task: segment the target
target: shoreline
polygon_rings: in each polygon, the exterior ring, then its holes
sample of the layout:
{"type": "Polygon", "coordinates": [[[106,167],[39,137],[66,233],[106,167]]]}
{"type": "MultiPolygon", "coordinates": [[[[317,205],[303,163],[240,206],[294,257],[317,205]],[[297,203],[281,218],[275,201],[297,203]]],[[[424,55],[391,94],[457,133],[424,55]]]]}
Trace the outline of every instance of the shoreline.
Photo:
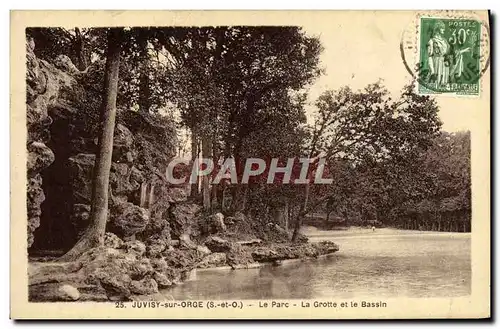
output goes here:
{"type": "Polygon", "coordinates": [[[258,262],[251,264],[247,267],[218,266],[206,268],[197,268],[193,269],[193,271],[202,273],[206,272],[219,271],[247,270],[255,269],[259,269],[267,267],[271,267],[284,266],[292,264],[305,262],[309,261],[320,260],[333,256],[337,253],[335,252],[326,254],[320,255],[316,257],[307,257],[292,259],[286,259],[282,260],[278,263],[272,262],[258,262]]]}
{"type": "Polygon", "coordinates": [[[147,300],[160,292],[168,293],[169,289],[186,282],[196,280],[196,274],[209,271],[228,271],[246,269],[255,269],[273,266],[281,266],[329,257],[339,250],[338,245],[331,241],[316,241],[297,243],[276,243],[258,240],[258,244],[242,245],[240,241],[228,241],[216,236],[211,236],[202,244],[181,244],[176,247],[170,246],[162,252],[151,254],[150,247],[139,241],[120,242],[119,238],[114,237],[114,243],[92,249],[73,262],[43,261],[28,261],[29,284],[29,302],[57,302],[86,301],[103,302],[130,301],[138,298],[147,300]]]}

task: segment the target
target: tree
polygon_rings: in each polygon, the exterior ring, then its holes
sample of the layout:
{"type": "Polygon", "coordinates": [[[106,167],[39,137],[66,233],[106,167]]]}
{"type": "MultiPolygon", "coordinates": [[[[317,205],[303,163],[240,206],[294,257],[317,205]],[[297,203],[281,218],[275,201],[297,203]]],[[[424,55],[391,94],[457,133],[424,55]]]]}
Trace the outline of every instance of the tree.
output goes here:
{"type": "Polygon", "coordinates": [[[81,72],[85,71],[90,64],[92,56],[100,56],[105,50],[105,29],[101,28],[81,28],[76,27],[72,29],[56,28],[43,28],[38,27],[34,28],[27,28],[26,33],[34,39],[36,45],[35,52],[36,56],[45,60],[52,61],[61,55],[65,55],[69,57],[75,65],[81,72]]]}
{"type": "Polygon", "coordinates": [[[118,79],[123,32],[122,28],[112,28],[108,31],[107,42],[107,53],[105,77],[103,103],[101,109],[101,127],[98,142],[98,152],[96,157],[93,176],[92,197],[90,219],[90,223],[85,233],[72,249],[67,252],[61,259],[66,261],[74,259],[86,251],[92,248],[103,244],[108,212],[108,200],[109,178],[112,158],[113,142],[113,136],[115,127],[116,109],[116,102],[118,90],[118,79]]]}
{"type": "Polygon", "coordinates": [[[424,229],[467,231],[470,224],[471,195],[470,190],[471,186],[470,175],[470,132],[449,133],[443,132],[434,139],[430,148],[414,159],[414,164],[406,166],[404,173],[405,179],[398,182],[399,195],[394,206],[399,210],[400,216],[392,219],[396,225],[417,230],[420,226],[424,229]]]}
{"type": "MultiPolygon", "coordinates": [[[[361,91],[353,91],[348,86],[335,91],[326,91],[318,99],[316,103],[318,110],[307,148],[311,156],[322,156],[333,167],[337,161],[346,161],[359,170],[376,167],[384,163],[389,163],[394,166],[405,164],[430,146],[434,137],[439,133],[441,123],[437,115],[438,108],[435,101],[426,96],[421,96],[414,93],[411,85],[405,87],[398,99],[394,101],[380,81],[369,85],[361,91]]],[[[334,185],[328,190],[321,186],[317,187],[307,184],[305,191],[304,203],[296,219],[296,223],[292,240],[297,238],[303,216],[339,192],[334,185]],[[319,197],[312,205],[308,207],[309,193],[319,197]],[[309,191],[314,188],[317,192],[313,193],[309,191]]],[[[376,180],[368,179],[370,190],[379,192],[373,194],[374,198],[379,198],[379,202],[374,202],[376,208],[383,204],[382,196],[387,199],[383,184],[376,184],[376,180]]]]}
{"type": "MultiPolygon", "coordinates": [[[[303,125],[305,117],[303,90],[321,74],[319,66],[319,55],[323,49],[317,38],[306,36],[300,28],[292,27],[237,27],[232,34],[234,38],[229,43],[229,51],[225,60],[227,73],[228,117],[222,141],[226,154],[231,155],[236,159],[258,156],[264,157],[269,156],[264,148],[261,154],[256,154],[255,149],[263,149],[261,145],[267,146],[268,151],[273,149],[272,157],[286,156],[286,148],[277,148],[272,144],[283,146],[283,141],[291,141],[290,136],[295,134],[294,129],[303,125]],[[280,130],[280,135],[270,134],[268,138],[257,139],[252,137],[256,131],[261,131],[268,127],[270,132],[280,130]],[[290,125],[283,125],[285,121],[290,125]]],[[[247,204],[246,199],[249,187],[237,185],[233,187],[233,209],[240,210],[247,204]]]]}
{"type": "MultiPolygon", "coordinates": [[[[175,102],[180,110],[182,123],[191,130],[193,159],[202,151],[205,157],[234,157],[237,162],[245,157],[266,156],[264,145],[270,150],[275,145],[282,145],[280,135],[265,136],[256,132],[264,131],[268,133],[276,131],[275,127],[279,126],[284,140],[289,140],[287,131],[281,130],[281,121],[289,123],[288,129],[295,129],[294,125],[300,125],[305,119],[303,101],[296,96],[321,73],[318,67],[321,46],[318,39],[306,36],[298,27],[235,27],[212,27],[191,29],[187,28],[176,34],[175,49],[181,49],[183,56],[176,56],[177,64],[173,72],[174,80],[175,102]]],[[[231,207],[235,210],[244,210],[250,186],[230,185],[232,200],[231,207]]],[[[209,186],[206,178],[203,179],[202,188],[206,207],[209,186]]],[[[282,149],[278,149],[274,156],[283,155],[282,149]]],[[[238,166],[238,174],[240,179],[242,168],[238,166]]],[[[212,186],[212,199],[215,191],[212,186]]]]}

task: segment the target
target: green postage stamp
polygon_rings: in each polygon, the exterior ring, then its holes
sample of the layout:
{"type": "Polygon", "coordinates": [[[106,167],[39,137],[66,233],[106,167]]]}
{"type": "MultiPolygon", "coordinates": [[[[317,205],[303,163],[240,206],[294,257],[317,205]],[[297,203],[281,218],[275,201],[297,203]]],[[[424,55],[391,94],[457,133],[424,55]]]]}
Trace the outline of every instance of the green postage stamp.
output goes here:
{"type": "Polygon", "coordinates": [[[468,95],[478,95],[480,91],[481,66],[480,62],[481,54],[481,23],[477,20],[460,18],[453,19],[422,17],[420,22],[419,47],[419,68],[418,73],[419,93],[424,94],[450,93],[468,95]]]}

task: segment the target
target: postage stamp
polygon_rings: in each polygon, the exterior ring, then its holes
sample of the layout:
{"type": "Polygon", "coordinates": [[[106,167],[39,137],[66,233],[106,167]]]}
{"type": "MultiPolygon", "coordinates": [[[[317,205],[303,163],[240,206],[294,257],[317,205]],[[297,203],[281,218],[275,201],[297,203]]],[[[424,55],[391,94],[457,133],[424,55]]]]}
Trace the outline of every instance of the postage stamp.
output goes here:
{"type": "Polygon", "coordinates": [[[419,92],[423,94],[430,94],[446,92],[452,92],[475,95],[479,95],[480,69],[480,23],[474,20],[458,19],[421,18],[420,37],[420,61],[422,68],[419,73],[419,92]]]}
{"type": "Polygon", "coordinates": [[[416,92],[423,95],[435,95],[457,97],[477,97],[481,94],[482,82],[481,78],[489,67],[490,59],[490,36],[488,23],[470,13],[458,11],[439,11],[430,13],[426,12],[417,13],[402,35],[400,47],[402,59],[407,70],[412,76],[416,83],[416,92]]]}

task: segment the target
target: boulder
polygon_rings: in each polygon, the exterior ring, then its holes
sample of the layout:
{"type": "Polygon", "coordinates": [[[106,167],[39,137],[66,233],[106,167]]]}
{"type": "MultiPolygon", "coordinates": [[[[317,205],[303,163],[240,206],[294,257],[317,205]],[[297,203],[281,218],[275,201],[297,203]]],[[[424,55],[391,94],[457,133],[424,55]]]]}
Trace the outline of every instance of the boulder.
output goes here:
{"type": "Polygon", "coordinates": [[[144,174],[144,173],[135,166],[131,166],[129,174],[130,174],[130,179],[139,183],[139,184],[145,181],[144,174]]]}
{"type": "Polygon", "coordinates": [[[83,265],[78,274],[86,285],[101,286],[106,292],[107,296],[114,300],[123,300],[128,298],[131,293],[131,285],[132,281],[140,281],[145,278],[153,276],[154,268],[149,260],[140,256],[143,245],[138,241],[133,241],[139,243],[125,243],[123,249],[116,249],[105,247],[101,247],[93,249],[83,254],[78,260],[83,265]]]}
{"type": "MultiPolygon", "coordinates": [[[[159,280],[163,279],[163,277],[167,278],[171,283],[172,284],[180,281],[180,272],[170,266],[169,265],[165,259],[161,258],[154,258],[156,259],[151,259],[151,263],[154,269],[154,273],[153,278],[159,278],[159,280]]],[[[158,281],[157,282],[160,286],[163,284],[158,281]]],[[[166,284],[166,281],[162,282],[166,284]]]]}
{"type": "Polygon", "coordinates": [[[111,273],[98,270],[89,277],[89,282],[95,283],[101,286],[106,291],[106,295],[112,300],[126,300],[130,297],[131,293],[129,287],[132,280],[128,274],[118,272],[111,276],[111,273]]]}
{"type": "Polygon", "coordinates": [[[198,245],[196,248],[197,251],[201,254],[205,256],[206,255],[212,254],[211,253],[211,252],[209,248],[203,245],[198,245]]]}
{"type": "Polygon", "coordinates": [[[319,250],[312,244],[302,244],[296,246],[296,249],[299,249],[300,257],[304,257],[315,258],[319,256],[320,254],[319,250]]]}
{"type": "Polygon", "coordinates": [[[168,210],[169,216],[169,223],[171,231],[171,234],[174,239],[177,239],[184,234],[190,234],[190,230],[195,222],[195,218],[197,214],[201,209],[200,205],[193,203],[172,203],[168,210]]]}
{"type": "Polygon", "coordinates": [[[130,167],[128,163],[112,163],[110,173],[109,183],[114,197],[120,197],[125,201],[129,200],[136,193],[140,190],[141,186],[139,182],[132,179],[132,171],[134,167],[130,167]]]}
{"type": "Polygon", "coordinates": [[[102,251],[102,255],[88,255],[84,254],[80,259],[82,261],[86,261],[90,262],[82,268],[90,275],[93,273],[103,273],[107,275],[115,275],[118,273],[125,273],[133,279],[138,280],[155,272],[149,259],[140,257],[140,252],[136,252],[134,248],[127,249],[126,253],[118,249],[114,249],[103,247],[101,248],[95,248],[102,251]]]}
{"type": "Polygon", "coordinates": [[[153,276],[153,279],[156,281],[158,288],[165,288],[169,287],[173,284],[171,280],[164,274],[159,272],[155,272],[153,276]]]}
{"type": "Polygon", "coordinates": [[[39,60],[34,53],[34,44],[31,40],[27,45],[26,63],[27,73],[26,71],[27,93],[27,117],[28,139],[31,141],[40,139],[39,130],[48,117],[48,108],[58,102],[69,101],[67,94],[75,94],[77,87],[76,80],[66,72],[58,69],[53,65],[43,60],[39,60]]]}
{"type": "Polygon", "coordinates": [[[230,250],[231,248],[231,243],[228,241],[216,236],[211,236],[206,240],[205,241],[205,245],[213,252],[226,252],[230,250]]]}
{"type": "Polygon", "coordinates": [[[181,280],[184,281],[195,281],[197,280],[197,276],[196,269],[194,268],[183,271],[181,271],[181,280]]]}
{"type": "Polygon", "coordinates": [[[148,257],[156,257],[160,255],[162,251],[163,251],[167,248],[168,244],[168,242],[164,239],[162,239],[157,237],[153,237],[149,239],[148,239],[147,243],[146,252],[148,257]]]}
{"type": "Polygon", "coordinates": [[[154,294],[158,292],[158,285],[156,281],[154,279],[150,278],[144,278],[144,279],[137,281],[138,280],[133,280],[130,284],[130,290],[133,294],[144,295],[149,295],[154,294]]]}
{"type": "Polygon", "coordinates": [[[26,80],[28,89],[27,98],[29,104],[38,94],[42,94],[44,89],[47,82],[45,77],[40,67],[39,62],[34,53],[35,46],[34,41],[31,37],[27,42],[26,53],[26,66],[27,70],[26,75],[26,80]]]}
{"type": "Polygon", "coordinates": [[[41,206],[45,199],[45,195],[42,186],[42,179],[40,174],[38,174],[33,177],[28,178],[27,187],[27,210],[28,224],[27,228],[28,238],[28,248],[32,245],[34,241],[34,231],[40,226],[41,206]]]}
{"type": "Polygon", "coordinates": [[[201,258],[196,249],[181,249],[174,248],[165,250],[162,254],[169,267],[181,272],[188,271],[192,269],[200,260],[201,258]]]}
{"type": "Polygon", "coordinates": [[[233,269],[240,268],[247,268],[256,262],[255,261],[252,256],[250,248],[246,248],[236,244],[231,247],[231,249],[226,255],[228,265],[230,265],[233,269]]]}
{"type": "Polygon", "coordinates": [[[273,250],[277,253],[278,257],[277,258],[281,260],[284,259],[295,259],[306,256],[309,256],[315,252],[315,249],[311,247],[307,246],[298,246],[280,245],[276,245],[278,246],[274,246],[273,250]]]}
{"type": "Polygon", "coordinates": [[[79,299],[80,298],[80,294],[77,288],[74,287],[68,284],[62,284],[58,289],[59,292],[63,298],[63,299],[71,301],[75,301],[79,299]]]}
{"type": "Polygon", "coordinates": [[[112,208],[111,226],[110,230],[120,236],[125,237],[133,236],[135,234],[144,231],[146,227],[149,222],[149,212],[145,209],[133,204],[129,202],[122,202],[112,208]]]}
{"type": "Polygon", "coordinates": [[[208,255],[203,258],[196,266],[198,268],[209,268],[222,266],[226,265],[226,253],[217,252],[208,255]]]}
{"type": "Polygon", "coordinates": [[[115,127],[113,139],[113,161],[117,161],[119,162],[123,161],[128,162],[133,162],[133,155],[129,152],[133,144],[134,140],[133,135],[127,127],[122,124],[117,123],[115,127]],[[130,153],[130,159],[126,158],[128,153],[130,153]]]}
{"type": "Polygon", "coordinates": [[[184,233],[179,238],[179,246],[188,249],[196,249],[197,247],[196,243],[193,242],[188,234],[184,233]]]}
{"type": "Polygon", "coordinates": [[[104,246],[111,248],[118,249],[123,247],[124,243],[119,237],[114,234],[110,232],[106,232],[105,234],[104,241],[104,246]]]}
{"type": "MultiPolygon", "coordinates": [[[[95,154],[80,153],[68,159],[68,167],[70,180],[69,182],[73,196],[73,201],[77,204],[91,204],[92,189],[93,171],[95,160],[95,154]]],[[[109,183],[111,194],[111,204],[126,203],[128,199],[133,199],[133,195],[140,189],[140,182],[144,179],[142,173],[135,167],[131,167],[126,163],[112,163],[110,172],[109,183]]],[[[110,213],[113,215],[123,210],[119,207],[110,207],[110,213]]]]}
{"type": "Polygon", "coordinates": [[[258,262],[271,262],[282,259],[282,255],[281,257],[275,250],[265,247],[259,247],[252,251],[252,259],[258,262]]]}
{"type": "Polygon", "coordinates": [[[35,174],[46,168],[55,161],[55,157],[54,152],[43,143],[34,141],[28,145],[28,152],[27,163],[28,175],[35,174]]]}
{"type": "Polygon", "coordinates": [[[162,240],[169,244],[171,239],[170,230],[170,225],[168,221],[168,205],[164,205],[160,203],[153,204],[153,205],[150,209],[150,217],[149,222],[144,230],[141,234],[142,239],[146,241],[149,240],[153,241],[156,240],[162,240]]]}
{"type": "Polygon", "coordinates": [[[331,241],[319,241],[321,242],[313,243],[311,244],[317,249],[319,254],[321,255],[330,254],[339,251],[339,246],[333,242],[331,241]]]}
{"type": "Polygon", "coordinates": [[[127,252],[132,253],[140,257],[141,256],[145,253],[147,248],[143,242],[136,240],[132,241],[128,241],[126,242],[122,245],[122,249],[125,249],[127,252]]]}

